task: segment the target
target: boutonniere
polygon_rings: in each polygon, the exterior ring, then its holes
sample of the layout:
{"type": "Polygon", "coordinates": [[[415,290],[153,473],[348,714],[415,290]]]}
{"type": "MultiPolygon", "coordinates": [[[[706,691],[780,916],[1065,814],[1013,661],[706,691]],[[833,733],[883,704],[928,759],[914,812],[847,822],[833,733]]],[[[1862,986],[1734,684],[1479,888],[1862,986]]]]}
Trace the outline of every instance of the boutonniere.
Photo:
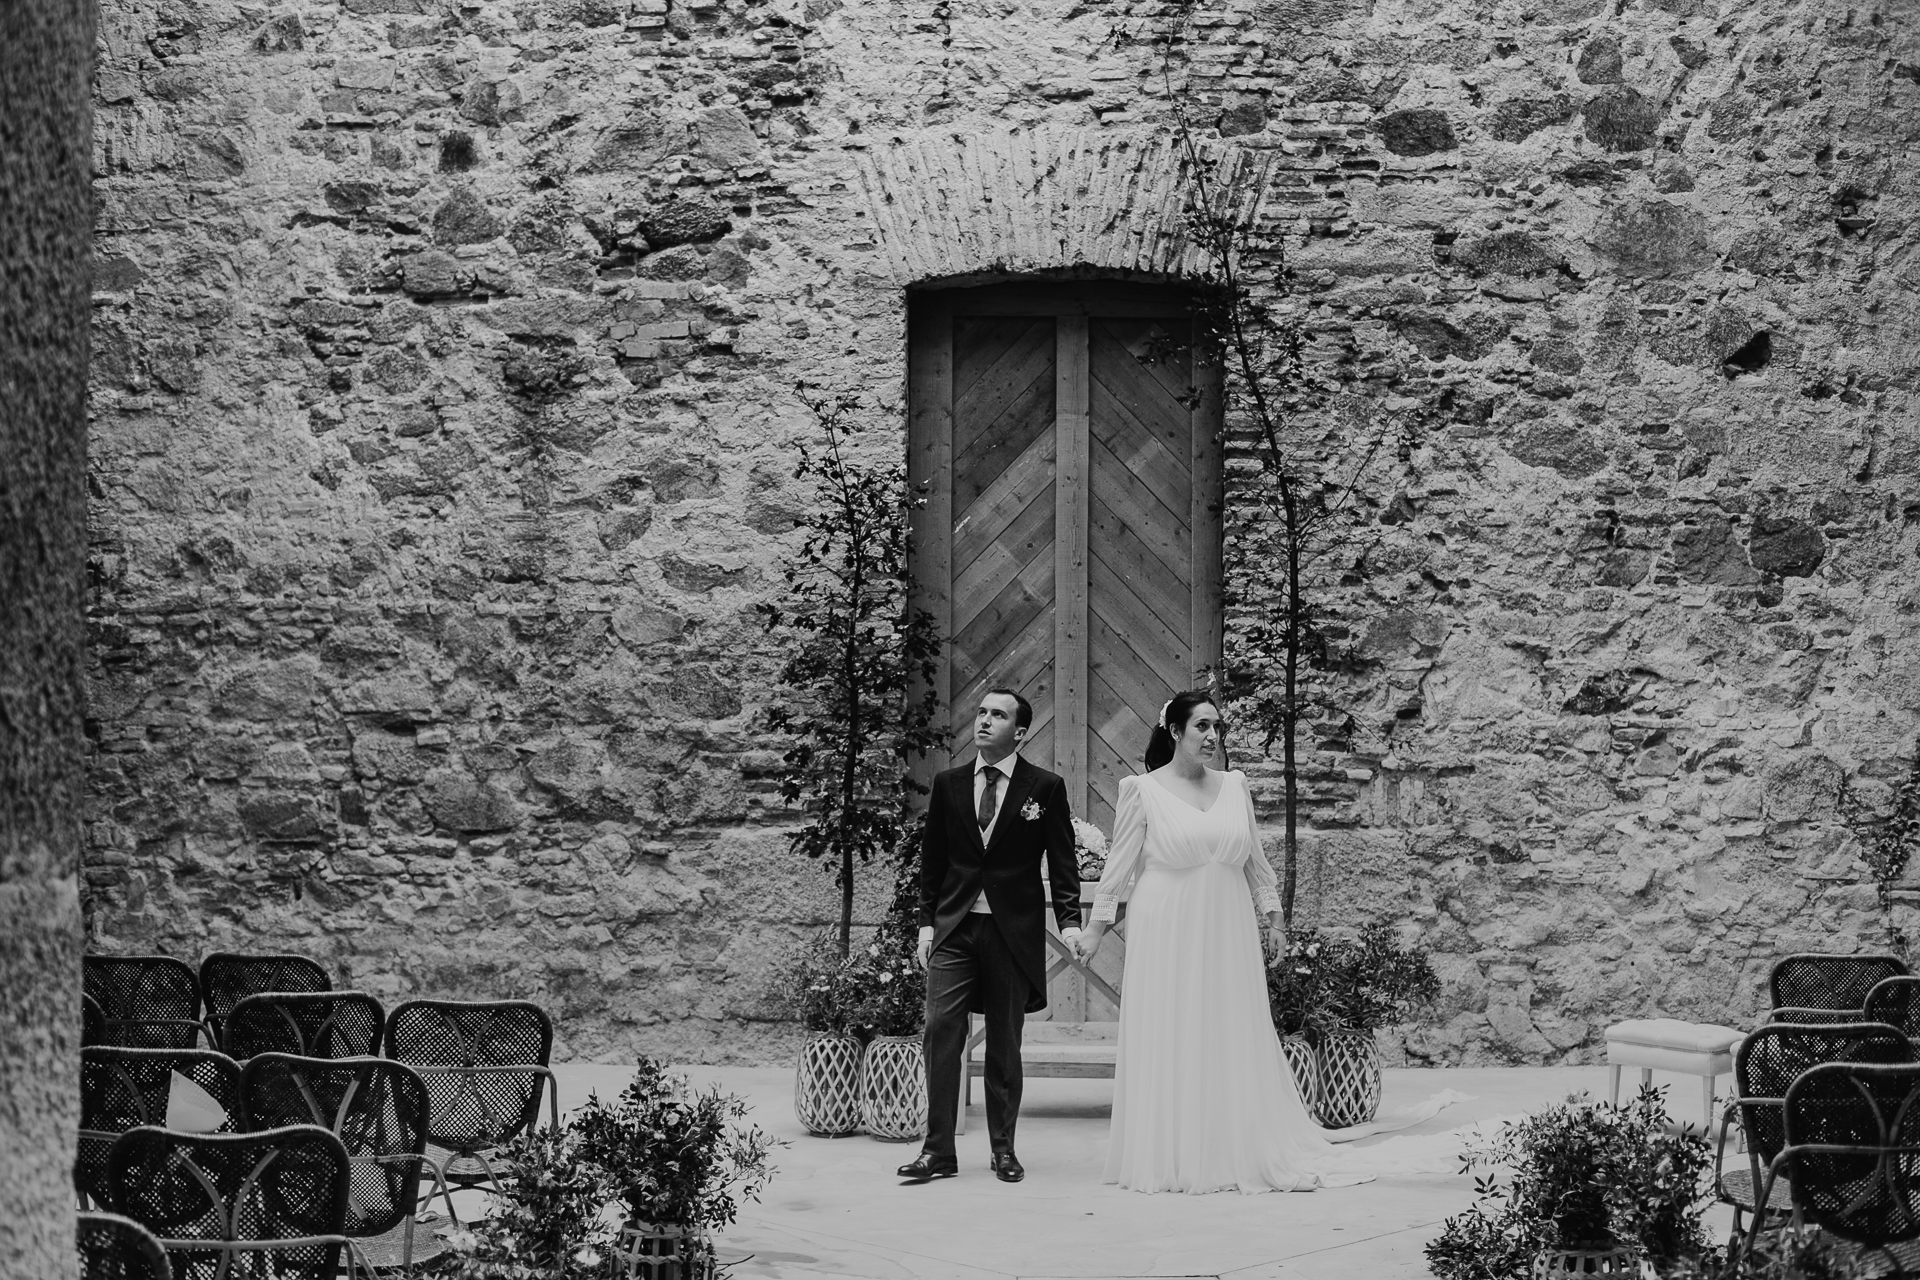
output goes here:
{"type": "Polygon", "coordinates": [[[1021,814],[1024,819],[1031,822],[1041,818],[1042,810],[1036,801],[1028,800],[1022,807],[1021,814]]]}

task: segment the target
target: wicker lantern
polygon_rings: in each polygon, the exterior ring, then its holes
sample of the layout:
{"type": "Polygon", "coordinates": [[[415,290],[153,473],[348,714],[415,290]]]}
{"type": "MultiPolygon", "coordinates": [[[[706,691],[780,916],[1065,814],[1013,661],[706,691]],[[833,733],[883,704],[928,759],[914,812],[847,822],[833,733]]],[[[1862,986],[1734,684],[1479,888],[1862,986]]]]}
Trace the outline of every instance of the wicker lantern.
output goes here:
{"type": "Polygon", "coordinates": [[[795,1116],[810,1133],[823,1136],[839,1136],[859,1132],[861,1125],[862,1046],[857,1037],[845,1033],[817,1032],[808,1035],[799,1052],[795,1087],[795,1116]]]}
{"type": "Polygon", "coordinates": [[[1371,1032],[1336,1030],[1323,1034],[1318,1051],[1321,1122],[1328,1128],[1343,1128],[1371,1121],[1376,1116],[1382,1095],[1382,1059],[1371,1032]]]}
{"type": "Polygon", "coordinates": [[[608,1280],[714,1280],[713,1252],[704,1234],[679,1227],[645,1225],[623,1229],[608,1262],[608,1280]]]}
{"type": "Polygon", "coordinates": [[[874,1138],[889,1141],[909,1141],[925,1135],[929,1111],[922,1039],[919,1035],[901,1036],[876,1036],[866,1049],[862,1069],[861,1110],[863,1127],[874,1138]]]}
{"type": "Polygon", "coordinates": [[[1536,1253],[1531,1265],[1531,1280],[1565,1280],[1576,1277],[1586,1280],[1602,1278],[1640,1278],[1645,1271],[1636,1252],[1630,1248],[1613,1247],[1589,1249],[1556,1248],[1536,1253]]]}

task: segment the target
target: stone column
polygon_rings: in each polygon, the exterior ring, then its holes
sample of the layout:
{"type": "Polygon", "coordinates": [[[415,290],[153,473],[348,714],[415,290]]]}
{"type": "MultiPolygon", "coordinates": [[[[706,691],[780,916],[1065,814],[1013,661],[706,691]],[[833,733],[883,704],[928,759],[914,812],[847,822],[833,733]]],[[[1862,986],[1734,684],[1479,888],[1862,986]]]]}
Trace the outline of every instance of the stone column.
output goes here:
{"type": "Polygon", "coordinates": [[[77,1275],[71,1171],[75,1148],[81,928],[77,889],[83,791],[82,706],[84,479],[90,254],[90,72],[96,18],[91,0],[13,0],[0,9],[0,350],[0,1153],[0,1268],[11,1274],[66,1280],[77,1275]]]}

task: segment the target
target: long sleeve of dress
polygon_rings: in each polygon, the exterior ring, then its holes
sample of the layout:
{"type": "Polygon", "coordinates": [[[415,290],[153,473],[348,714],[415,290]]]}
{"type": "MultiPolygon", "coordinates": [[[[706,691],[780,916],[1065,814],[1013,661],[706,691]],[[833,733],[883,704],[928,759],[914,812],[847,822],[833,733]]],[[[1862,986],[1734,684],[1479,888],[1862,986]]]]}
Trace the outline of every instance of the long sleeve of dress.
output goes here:
{"type": "Polygon", "coordinates": [[[1260,839],[1257,820],[1250,790],[1242,773],[1240,780],[1249,841],[1251,846],[1244,870],[1257,911],[1262,917],[1281,911],[1282,906],[1277,889],[1277,877],[1266,856],[1260,839]]]}
{"type": "Polygon", "coordinates": [[[1116,922],[1119,903],[1127,897],[1144,864],[1143,854],[1146,832],[1146,817],[1139,791],[1140,783],[1135,776],[1120,779],[1116,817],[1103,874],[1096,891],[1091,917],[1092,922],[1110,924],[1116,922]]]}

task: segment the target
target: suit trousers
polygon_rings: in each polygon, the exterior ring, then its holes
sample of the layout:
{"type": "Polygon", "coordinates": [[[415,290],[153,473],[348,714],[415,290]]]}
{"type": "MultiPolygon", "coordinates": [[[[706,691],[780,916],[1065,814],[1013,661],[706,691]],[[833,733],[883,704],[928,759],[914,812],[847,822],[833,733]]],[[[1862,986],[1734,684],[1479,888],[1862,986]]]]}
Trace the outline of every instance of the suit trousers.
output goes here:
{"type": "Polygon", "coordinates": [[[985,1010],[985,1095],[987,1126],[992,1152],[1012,1152],[1022,1092],[1021,1037],[1031,985],[991,914],[969,912],[930,956],[927,971],[927,1017],[923,1043],[927,1074],[929,1115],[924,1151],[941,1157],[953,1157],[970,1007],[977,1003],[985,1010]]]}

